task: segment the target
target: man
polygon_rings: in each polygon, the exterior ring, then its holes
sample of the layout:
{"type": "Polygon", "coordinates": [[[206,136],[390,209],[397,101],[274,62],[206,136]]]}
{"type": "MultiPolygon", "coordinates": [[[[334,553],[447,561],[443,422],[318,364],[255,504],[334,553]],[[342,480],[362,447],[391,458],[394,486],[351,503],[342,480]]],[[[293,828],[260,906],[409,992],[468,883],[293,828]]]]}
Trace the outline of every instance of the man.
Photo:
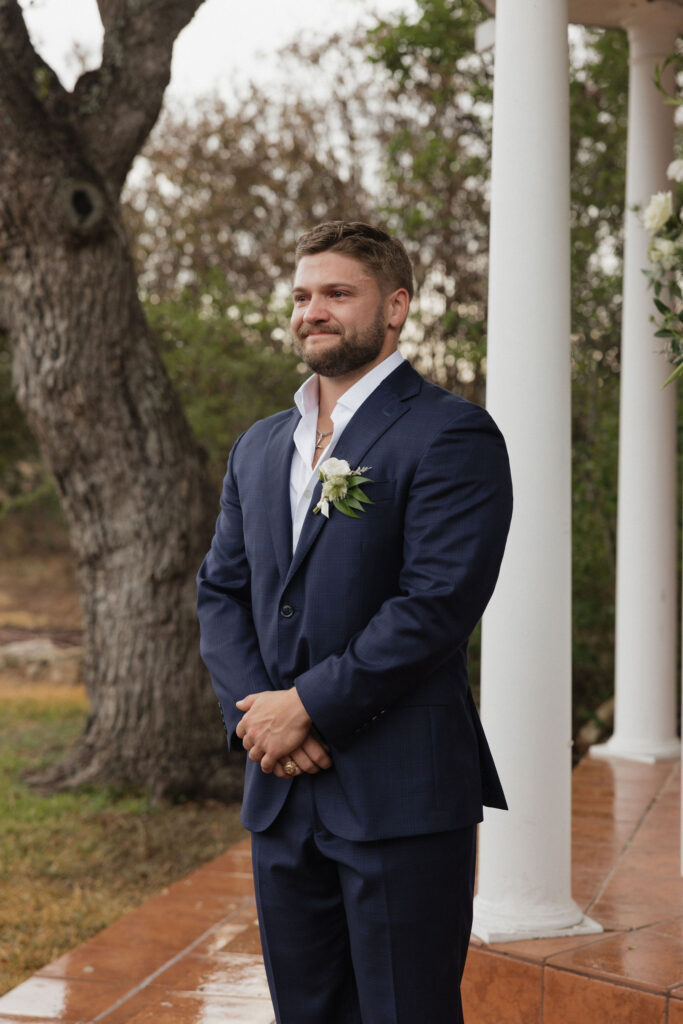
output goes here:
{"type": "Polygon", "coordinates": [[[202,652],[222,709],[230,746],[241,743],[248,753],[242,821],[252,832],[254,879],[265,963],[278,1024],[455,1024],[463,1019],[459,990],[471,925],[476,828],[484,803],[505,808],[505,801],[467,682],[467,640],[493,592],[512,512],[509,467],[503,439],[486,411],[423,380],[396,351],[412,293],[412,268],[401,242],[364,223],[331,222],[303,234],[297,245],[292,318],[293,344],[314,375],[297,391],[295,408],[258,422],[237,440],[230,455],[215,537],[198,577],[202,652]]]}

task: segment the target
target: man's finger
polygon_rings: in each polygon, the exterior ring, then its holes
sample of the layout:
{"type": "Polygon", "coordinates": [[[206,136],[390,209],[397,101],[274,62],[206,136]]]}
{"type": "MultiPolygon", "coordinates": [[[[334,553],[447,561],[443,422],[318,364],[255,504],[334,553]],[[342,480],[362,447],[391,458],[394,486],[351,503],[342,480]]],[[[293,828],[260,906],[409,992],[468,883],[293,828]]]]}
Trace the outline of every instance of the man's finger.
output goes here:
{"type": "Polygon", "coordinates": [[[270,754],[264,753],[260,759],[261,769],[263,772],[268,774],[273,772],[277,759],[270,754]]]}
{"type": "Polygon", "coordinates": [[[301,771],[311,774],[319,773],[320,769],[316,763],[311,759],[302,747],[295,751],[290,755],[291,759],[295,761],[301,771]]]}
{"type": "Polygon", "coordinates": [[[326,770],[332,766],[332,760],[324,746],[312,736],[308,736],[302,745],[303,751],[316,765],[321,770],[326,770]]]}
{"type": "Polygon", "coordinates": [[[261,762],[265,756],[265,752],[261,748],[256,745],[251,747],[248,753],[249,759],[255,762],[261,762]]]}
{"type": "Polygon", "coordinates": [[[253,704],[258,694],[249,694],[237,701],[235,706],[239,709],[243,711],[249,710],[253,704]]]}

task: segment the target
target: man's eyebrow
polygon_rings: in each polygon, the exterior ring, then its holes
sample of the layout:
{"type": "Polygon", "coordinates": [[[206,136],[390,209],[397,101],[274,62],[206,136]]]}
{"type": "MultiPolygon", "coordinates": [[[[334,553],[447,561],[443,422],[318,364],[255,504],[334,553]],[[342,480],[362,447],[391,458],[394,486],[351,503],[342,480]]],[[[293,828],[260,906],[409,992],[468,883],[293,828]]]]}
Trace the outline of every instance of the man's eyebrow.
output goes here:
{"type": "MultiPolygon", "coordinates": [[[[347,282],[327,282],[322,285],[323,289],[332,290],[340,288],[343,288],[351,290],[358,290],[358,286],[347,282]]],[[[299,291],[307,291],[308,289],[302,285],[294,285],[292,288],[292,293],[299,291]]]]}

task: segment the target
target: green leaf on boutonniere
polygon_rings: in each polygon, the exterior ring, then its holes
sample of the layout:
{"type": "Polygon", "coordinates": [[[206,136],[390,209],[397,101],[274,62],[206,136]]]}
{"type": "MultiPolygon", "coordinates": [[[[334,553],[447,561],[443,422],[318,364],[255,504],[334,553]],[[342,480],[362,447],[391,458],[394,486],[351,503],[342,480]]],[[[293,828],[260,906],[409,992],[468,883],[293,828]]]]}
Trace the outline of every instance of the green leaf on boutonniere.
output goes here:
{"type": "Polygon", "coordinates": [[[358,499],[361,502],[370,503],[374,503],[372,499],[367,496],[359,487],[354,490],[354,497],[358,499]]]}
{"type": "Polygon", "coordinates": [[[360,485],[364,483],[371,482],[370,478],[360,475],[353,475],[348,478],[348,487],[355,487],[360,485]]]}
{"type": "Polygon", "coordinates": [[[355,492],[349,491],[344,499],[346,504],[352,508],[358,510],[363,511],[363,505],[358,499],[355,492]]]}
{"type": "Polygon", "coordinates": [[[348,495],[346,499],[338,499],[333,502],[334,507],[347,516],[354,518],[360,518],[356,512],[351,507],[348,502],[348,495]]]}

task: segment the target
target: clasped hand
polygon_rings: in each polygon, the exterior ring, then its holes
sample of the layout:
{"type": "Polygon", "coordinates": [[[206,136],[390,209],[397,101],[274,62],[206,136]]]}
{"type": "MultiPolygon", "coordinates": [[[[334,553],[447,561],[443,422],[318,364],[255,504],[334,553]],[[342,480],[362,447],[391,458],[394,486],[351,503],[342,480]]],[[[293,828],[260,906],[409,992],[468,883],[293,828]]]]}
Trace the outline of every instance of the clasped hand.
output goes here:
{"type": "Polygon", "coordinates": [[[263,772],[272,773],[281,778],[291,778],[290,774],[284,771],[281,763],[293,760],[301,771],[313,774],[330,767],[332,762],[326,747],[311,731],[312,722],[301,701],[295,688],[285,690],[265,691],[248,695],[236,702],[236,707],[244,713],[236,728],[236,732],[251,760],[260,763],[263,772]]]}

